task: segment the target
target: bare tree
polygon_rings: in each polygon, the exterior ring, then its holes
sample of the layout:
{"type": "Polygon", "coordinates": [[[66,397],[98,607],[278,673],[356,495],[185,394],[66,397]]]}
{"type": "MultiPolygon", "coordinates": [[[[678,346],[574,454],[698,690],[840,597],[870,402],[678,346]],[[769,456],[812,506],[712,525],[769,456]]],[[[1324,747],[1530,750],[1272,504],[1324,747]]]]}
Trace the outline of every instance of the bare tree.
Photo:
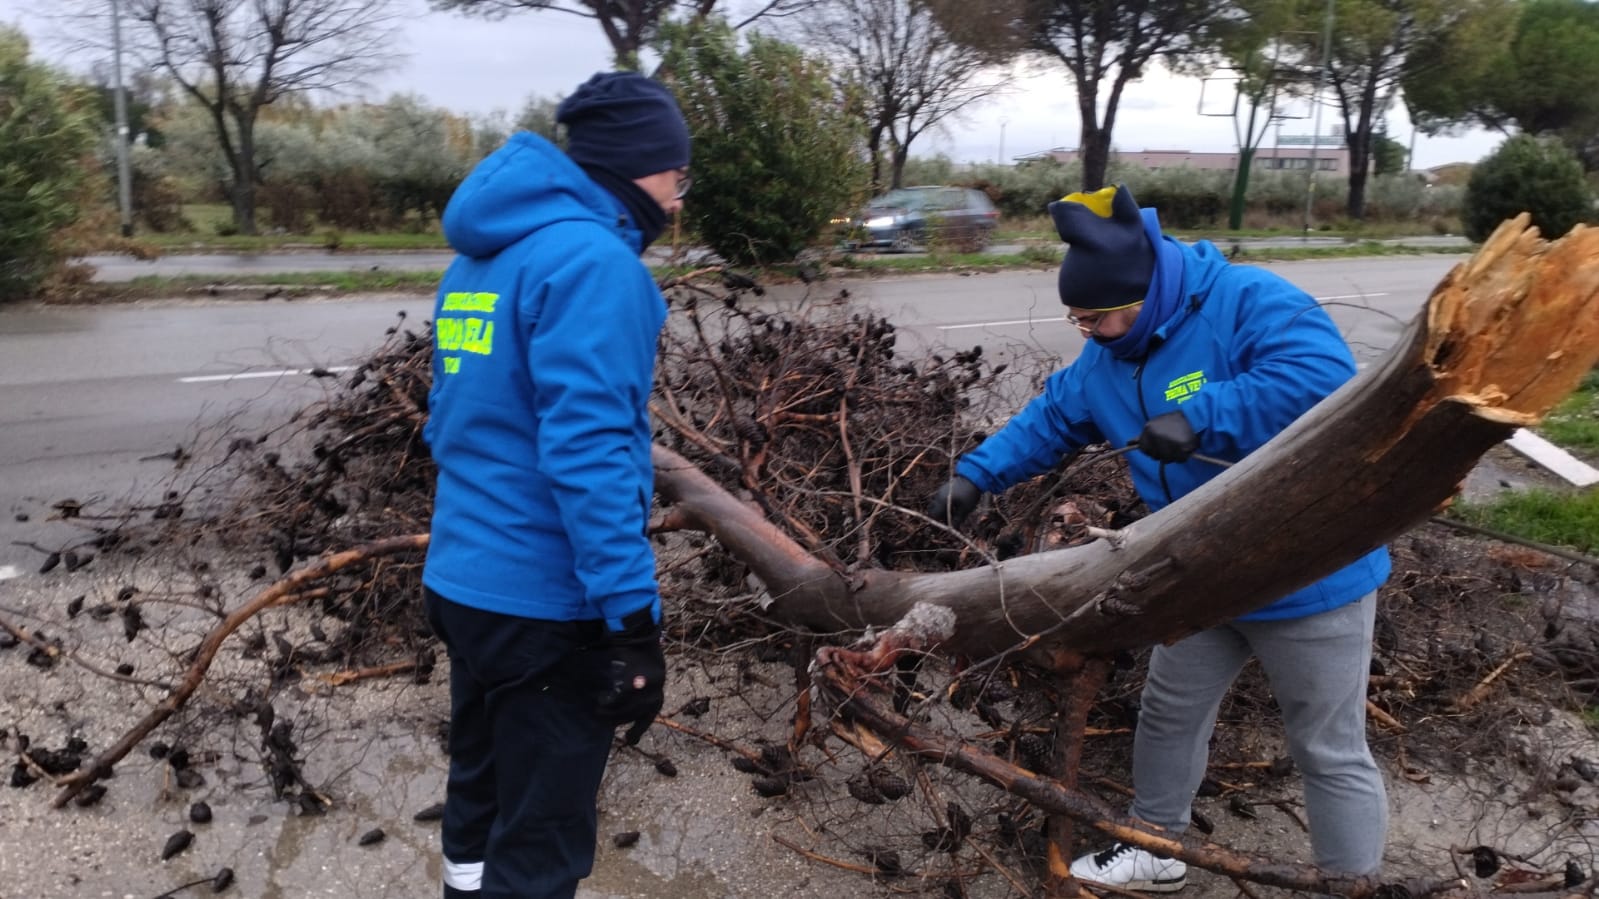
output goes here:
{"type": "Polygon", "coordinates": [[[1152,63],[1174,61],[1208,46],[1211,28],[1235,13],[1235,5],[1227,0],[1140,0],[1136,2],[1107,2],[1103,0],[1007,0],[979,5],[961,0],[928,0],[956,39],[1008,50],[1010,55],[1038,56],[1060,62],[1069,70],[1076,90],[1081,123],[1079,145],[1083,168],[1083,189],[1092,190],[1102,186],[1108,164],[1113,130],[1120,101],[1128,84],[1140,78],[1152,63]],[[1101,93],[1108,83],[1108,91],[1101,101],[1101,93]]]}
{"type": "Polygon", "coordinates": [[[286,97],[355,85],[393,60],[390,0],[123,0],[122,17],[132,55],[149,69],[164,72],[187,95],[205,109],[229,170],[228,190],[236,229],[248,235],[256,232],[256,191],[260,169],[255,140],[256,125],[263,108],[286,97]]]}
{"type": "MultiPolygon", "coordinates": [[[[1298,5],[1301,25],[1284,36],[1303,47],[1302,58],[1320,65],[1322,28],[1333,25],[1325,75],[1341,112],[1350,165],[1346,211],[1351,218],[1363,219],[1374,136],[1382,127],[1384,114],[1393,101],[1404,77],[1451,80],[1482,50],[1455,42],[1455,38],[1475,28],[1502,28],[1512,5],[1505,0],[1347,0],[1341,3],[1298,5]],[[1444,49],[1457,48],[1452,55],[1444,49]]],[[[1306,83],[1316,83],[1317,72],[1313,67],[1299,76],[1306,83]]]]}
{"type": "MultiPolygon", "coordinates": [[[[616,66],[636,70],[639,66],[638,54],[655,36],[661,24],[679,11],[692,20],[703,20],[715,12],[725,12],[731,4],[714,0],[430,0],[431,6],[438,10],[457,10],[468,14],[496,17],[519,11],[557,11],[595,20],[601,27],[612,49],[616,66]]],[[[737,28],[742,28],[760,19],[793,15],[814,6],[818,0],[761,0],[741,5],[742,18],[735,18],[737,28]]]]}
{"type": "Polygon", "coordinates": [[[885,136],[890,154],[890,171],[886,186],[901,187],[904,166],[912,143],[921,133],[1002,89],[1004,80],[982,81],[983,74],[992,70],[999,54],[979,43],[954,41],[936,17],[928,0],[827,0],[800,26],[809,43],[841,62],[861,87],[865,102],[874,191],[885,187],[882,169],[885,136]]]}

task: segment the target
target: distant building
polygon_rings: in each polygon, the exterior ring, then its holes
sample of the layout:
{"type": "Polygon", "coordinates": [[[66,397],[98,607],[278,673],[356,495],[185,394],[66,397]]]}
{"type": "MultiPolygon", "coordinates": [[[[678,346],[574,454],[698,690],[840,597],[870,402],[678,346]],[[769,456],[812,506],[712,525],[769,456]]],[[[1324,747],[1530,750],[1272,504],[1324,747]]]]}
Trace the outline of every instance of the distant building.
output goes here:
{"type": "MultiPolygon", "coordinates": [[[[1307,145],[1284,144],[1256,149],[1253,163],[1253,171],[1309,171],[1313,159],[1316,171],[1346,177],[1350,171],[1349,152],[1346,146],[1325,144],[1314,148],[1307,145]]],[[[1199,152],[1187,150],[1146,150],[1136,152],[1112,151],[1110,155],[1113,164],[1136,166],[1152,171],[1174,168],[1233,171],[1237,168],[1239,156],[1237,152],[1199,152]]],[[[1043,152],[1016,158],[1020,162],[1049,158],[1064,164],[1079,160],[1079,150],[1068,148],[1054,148],[1043,152]]]]}
{"type": "Polygon", "coordinates": [[[1424,169],[1421,174],[1428,183],[1442,185],[1466,185],[1474,166],[1471,162],[1452,162],[1424,169]]]}

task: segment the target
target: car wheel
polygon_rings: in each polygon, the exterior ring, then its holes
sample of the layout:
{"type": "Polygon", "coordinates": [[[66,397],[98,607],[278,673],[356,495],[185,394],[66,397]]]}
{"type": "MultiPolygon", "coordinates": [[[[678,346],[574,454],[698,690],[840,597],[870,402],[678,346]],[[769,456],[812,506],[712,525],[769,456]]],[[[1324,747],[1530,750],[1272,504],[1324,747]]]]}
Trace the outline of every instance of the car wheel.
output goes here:
{"type": "Polygon", "coordinates": [[[913,252],[919,249],[922,243],[921,235],[906,228],[897,233],[892,243],[892,249],[899,252],[913,252]]]}

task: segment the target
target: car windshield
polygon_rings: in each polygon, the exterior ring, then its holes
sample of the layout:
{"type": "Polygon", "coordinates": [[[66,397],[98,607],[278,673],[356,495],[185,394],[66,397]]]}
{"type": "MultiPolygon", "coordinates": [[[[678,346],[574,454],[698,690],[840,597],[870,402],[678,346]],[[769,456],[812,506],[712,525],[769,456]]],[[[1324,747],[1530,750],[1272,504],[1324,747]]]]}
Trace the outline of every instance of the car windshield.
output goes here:
{"type": "Polygon", "coordinates": [[[927,202],[929,192],[920,190],[898,189],[889,192],[870,201],[868,209],[888,209],[893,208],[911,210],[920,209],[927,202]]]}

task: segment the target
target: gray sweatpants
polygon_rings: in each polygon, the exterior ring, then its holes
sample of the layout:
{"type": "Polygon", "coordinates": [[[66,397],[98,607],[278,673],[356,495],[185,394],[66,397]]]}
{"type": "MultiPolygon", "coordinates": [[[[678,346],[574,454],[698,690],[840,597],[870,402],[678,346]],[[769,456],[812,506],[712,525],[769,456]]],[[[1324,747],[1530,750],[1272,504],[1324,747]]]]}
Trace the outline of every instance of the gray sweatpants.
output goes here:
{"type": "Polygon", "coordinates": [[[1231,622],[1153,650],[1134,741],[1134,816],[1178,833],[1189,824],[1192,801],[1206,770],[1209,744],[1221,699],[1252,654],[1260,659],[1282,713],[1290,753],[1303,775],[1306,808],[1316,863],[1326,870],[1360,875],[1377,873],[1382,860],[1388,814],[1384,782],[1365,741],[1365,705],[1376,600],[1373,593],[1355,603],[1297,620],[1231,622]]]}

